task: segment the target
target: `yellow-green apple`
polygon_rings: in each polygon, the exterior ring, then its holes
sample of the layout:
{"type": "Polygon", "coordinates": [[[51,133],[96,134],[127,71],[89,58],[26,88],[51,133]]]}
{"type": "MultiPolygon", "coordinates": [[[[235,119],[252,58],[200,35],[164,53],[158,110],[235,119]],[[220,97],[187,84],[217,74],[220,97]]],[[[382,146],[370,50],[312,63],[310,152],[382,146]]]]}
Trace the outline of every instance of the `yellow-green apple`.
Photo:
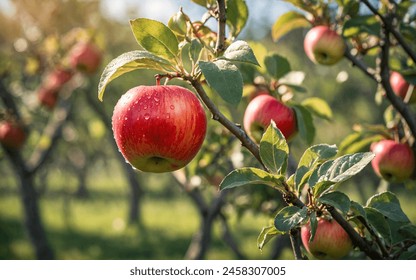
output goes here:
{"type": "Polygon", "coordinates": [[[378,176],[388,181],[393,182],[402,182],[410,178],[413,173],[415,166],[415,161],[414,154],[412,150],[407,143],[400,143],[390,139],[385,139],[378,142],[375,142],[371,144],[370,150],[375,154],[375,158],[371,162],[373,169],[378,176]]]}
{"type": "Polygon", "coordinates": [[[263,94],[254,98],[248,105],[245,111],[243,122],[244,128],[250,138],[256,142],[259,143],[263,134],[272,121],[273,120],[288,142],[295,135],[297,131],[296,116],[294,110],[272,96],[267,94],[263,94]]]}
{"type": "Polygon", "coordinates": [[[316,26],[309,30],[304,39],[304,49],[307,56],[315,63],[325,65],[332,65],[336,63],[342,59],[346,48],[343,38],[336,32],[327,26],[321,25],[320,26],[316,26]]]}
{"type": "Polygon", "coordinates": [[[115,107],[112,118],[112,127],[115,140],[120,151],[124,157],[133,167],[142,171],[155,173],[170,172],[181,168],[188,164],[198,152],[205,138],[207,123],[205,112],[198,98],[189,90],[179,86],[172,85],[164,86],[158,85],[156,86],[140,86],[130,89],[120,98],[115,107]]]}
{"type": "MultiPolygon", "coordinates": [[[[398,96],[403,100],[404,100],[409,90],[410,85],[399,72],[393,71],[392,71],[390,75],[390,77],[389,81],[394,93],[398,96]]],[[[416,101],[416,86],[414,86],[409,101],[409,103],[415,103],[416,101]]]]}
{"type": "Polygon", "coordinates": [[[80,41],[72,47],[69,53],[69,62],[72,67],[80,71],[88,74],[92,74],[96,72],[101,63],[102,57],[102,52],[93,42],[89,41],[80,41]]]}
{"type": "Polygon", "coordinates": [[[16,150],[21,148],[23,145],[26,139],[26,133],[21,125],[20,125],[16,122],[6,120],[2,120],[0,124],[0,143],[4,145],[5,147],[16,150]]]}
{"type": "Polygon", "coordinates": [[[311,228],[309,222],[301,227],[301,240],[306,250],[317,259],[340,259],[346,257],[353,247],[352,241],[345,230],[333,219],[318,218],[318,222],[316,232],[312,241],[310,241],[311,233],[311,228]]]}

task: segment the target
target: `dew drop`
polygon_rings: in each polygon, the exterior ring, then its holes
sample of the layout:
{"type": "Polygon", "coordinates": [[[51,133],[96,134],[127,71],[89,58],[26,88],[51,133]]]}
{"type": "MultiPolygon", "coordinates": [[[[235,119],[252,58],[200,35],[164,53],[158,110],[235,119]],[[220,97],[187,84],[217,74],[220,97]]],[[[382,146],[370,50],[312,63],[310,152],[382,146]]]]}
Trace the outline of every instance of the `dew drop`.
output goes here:
{"type": "Polygon", "coordinates": [[[154,100],[155,102],[159,102],[160,99],[156,96],[154,96],[154,100]]]}
{"type": "Polygon", "coordinates": [[[169,112],[166,116],[167,119],[170,119],[170,115],[169,112]]]}
{"type": "Polygon", "coordinates": [[[146,110],[147,110],[148,106],[146,105],[144,105],[143,109],[146,110]]]}
{"type": "Polygon", "coordinates": [[[173,104],[172,106],[171,104],[170,109],[174,110],[175,108],[173,104]]]}
{"type": "Polygon", "coordinates": [[[127,121],[129,119],[126,117],[123,119],[127,121]]]}
{"type": "Polygon", "coordinates": [[[149,114],[145,114],[144,116],[145,120],[149,120],[150,116],[149,114]]]}

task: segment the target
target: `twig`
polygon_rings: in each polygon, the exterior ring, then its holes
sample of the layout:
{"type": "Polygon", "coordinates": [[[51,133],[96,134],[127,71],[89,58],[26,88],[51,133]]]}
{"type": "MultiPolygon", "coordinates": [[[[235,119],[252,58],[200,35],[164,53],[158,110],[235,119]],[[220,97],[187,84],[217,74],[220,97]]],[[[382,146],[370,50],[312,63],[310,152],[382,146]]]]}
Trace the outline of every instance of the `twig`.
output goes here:
{"type": "Polygon", "coordinates": [[[374,231],[372,227],[370,227],[370,226],[364,218],[360,216],[357,216],[358,220],[366,227],[370,234],[370,235],[374,237],[376,242],[382,253],[384,258],[390,258],[389,254],[387,250],[379,237],[374,231]]]}
{"type": "Polygon", "coordinates": [[[217,55],[224,51],[225,47],[225,36],[226,16],[226,11],[225,0],[217,0],[218,12],[218,34],[215,51],[217,55]]]}
{"type": "Polygon", "coordinates": [[[355,66],[359,68],[362,71],[370,78],[373,80],[377,81],[375,70],[367,66],[363,61],[359,59],[351,53],[351,51],[347,48],[344,54],[344,56],[352,62],[353,66],[355,66]]]}
{"type": "Polygon", "coordinates": [[[289,233],[293,251],[294,255],[296,260],[301,260],[306,258],[307,257],[303,257],[300,245],[299,234],[299,228],[294,228],[296,229],[291,229],[289,233]]]}

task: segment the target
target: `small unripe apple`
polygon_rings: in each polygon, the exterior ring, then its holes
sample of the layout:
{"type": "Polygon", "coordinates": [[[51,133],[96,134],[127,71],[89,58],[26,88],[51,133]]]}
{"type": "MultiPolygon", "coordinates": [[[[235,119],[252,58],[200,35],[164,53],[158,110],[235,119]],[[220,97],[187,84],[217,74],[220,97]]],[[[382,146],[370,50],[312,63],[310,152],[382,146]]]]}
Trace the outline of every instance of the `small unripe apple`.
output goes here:
{"type": "Polygon", "coordinates": [[[410,178],[413,173],[415,166],[415,161],[414,154],[412,150],[408,144],[403,143],[399,143],[393,140],[389,139],[385,139],[378,142],[374,142],[371,146],[371,151],[375,154],[375,158],[371,162],[373,169],[378,176],[388,181],[393,182],[402,182],[410,178]]]}
{"type": "Polygon", "coordinates": [[[352,250],[353,246],[352,242],[349,236],[345,230],[333,219],[329,220],[323,218],[319,218],[317,227],[314,239],[310,242],[311,233],[311,229],[309,221],[306,225],[301,227],[301,239],[304,246],[307,251],[317,259],[340,259],[346,256],[352,250]]]}
{"type": "Polygon", "coordinates": [[[80,71],[88,74],[92,74],[96,72],[101,63],[102,57],[102,52],[94,43],[90,42],[84,42],[82,41],[73,46],[69,53],[69,62],[72,67],[80,71]]]}
{"type": "MultiPolygon", "coordinates": [[[[399,72],[394,71],[392,72],[391,72],[389,81],[394,93],[398,96],[403,100],[404,100],[406,96],[409,89],[410,85],[399,72]]],[[[411,94],[412,94],[409,100],[409,103],[415,103],[416,101],[416,87],[415,85],[411,94]]]]}
{"type": "Polygon", "coordinates": [[[120,98],[115,107],[112,118],[112,126],[115,140],[120,151],[124,157],[133,167],[142,171],[159,173],[164,172],[170,172],[186,166],[197,154],[205,138],[207,123],[205,112],[198,98],[190,91],[182,87],[173,85],[165,86],[140,86],[130,89],[120,98]]]}
{"type": "Polygon", "coordinates": [[[16,149],[14,150],[20,149],[23,145],[26,139],[26,134],[22,126],[14,122],[8,121],[1,121],[0,126],[0,143],[7,147],[11,149],[16,149]]]}
{"type": "Polygon", "coordinates": [[[331,29],[327,26],[319,25],[321,26],[316,26],[309,30],[304,39],[304,49],[307,56],[315,63],[325,65],[332,65],[338,62],[343,58],[346,47],[343,39],[338,33],[331,29]]]}
{"type": "Polygon", "coordinates": [[[248,105],[245,111],[243,122],[244,128],[250,138],[259,144],[263,134],[272,121],[273,120],[288,142],[297,132],[296,116],[294,110],[284,104],[273,96],[267,94],[263,94],[254,98],[248,105]]]}

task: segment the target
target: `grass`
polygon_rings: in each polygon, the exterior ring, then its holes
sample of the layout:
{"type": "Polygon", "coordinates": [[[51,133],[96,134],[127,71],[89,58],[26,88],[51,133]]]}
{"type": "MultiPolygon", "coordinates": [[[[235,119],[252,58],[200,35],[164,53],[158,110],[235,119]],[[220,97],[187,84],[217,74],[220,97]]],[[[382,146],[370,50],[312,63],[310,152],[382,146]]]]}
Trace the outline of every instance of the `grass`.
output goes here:
{"type": "MultiPolygon", "coordinates": [[[[142,203],[142,226],[127,224],[128,200],[128,189],[121,179],[94,177],[93,181],[89,180],[90,197],[86,199],[78,199],[73,194],[76,181],[56,177],[48,179],[48,188],[40,201],[41,213],[48,237],[57,259],[183,259],[193,235],[197,231],[200,221],[197,210],[185,193],[179,191],[179,188],[166,189],[159,184],[147,191],[142,203]]],[[[0,259],[33,259],[35,256],[22,224],[23,219],[22,208],[16,188],[0,184],[0,259]]],[[[243,253],[250,259],[268,259],[269,247],[262,252],[256,248],[256,239],[261,228],[267,224],[267,217],[248,212],[239,220],[232,215],[230,221],[230,228],[243,253]]],[[[206,256],[207,259],[236,259],[235,255],[220,237],[220,224],[214,223],[212,244],[206,256]]],[[[146,177],[146,186],[153,186],[159,179],[165,186],[170,177],[146,177]]],[[[285,253],[285,258],[291,258],[290,251],[285,253]]]]}

